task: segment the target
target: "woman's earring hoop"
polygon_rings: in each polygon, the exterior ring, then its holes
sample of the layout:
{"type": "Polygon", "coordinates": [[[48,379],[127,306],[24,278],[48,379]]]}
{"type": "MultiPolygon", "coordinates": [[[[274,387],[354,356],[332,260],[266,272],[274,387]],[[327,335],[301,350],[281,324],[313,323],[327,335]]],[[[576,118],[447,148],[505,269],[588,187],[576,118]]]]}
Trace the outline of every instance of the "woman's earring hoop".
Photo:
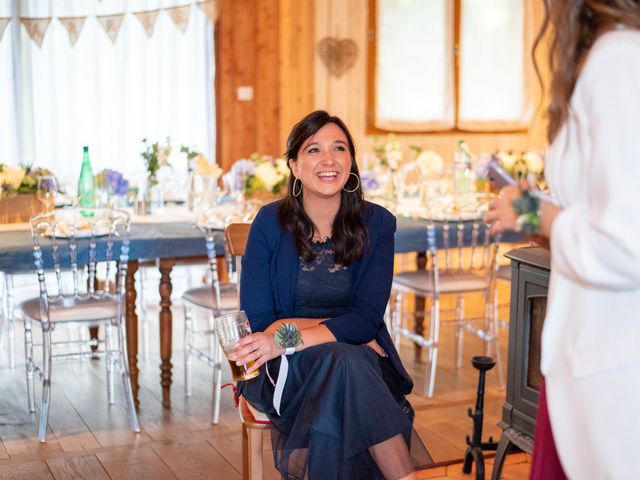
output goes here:
{"type": "Polygon", "coordinates": [[[294,180],[292,188],[292,195],[295,197],[299,197],[302,191],[302,184],[298,177],[294,177],[294,180]],[[296,185],[299,185],[299,188],[297,192],[296,191],[296,185]]]}
{"type": "Polygon", "coordinates": [[[355,177],[357,181],[357,182],[356,186],[352,189],[348,189],[344,187],[346,187],[346,183],[345,182],[345,186],[343,186],[343,190],[349,193],[353,193],[357,191],[360,186],[360,180],[359,176],[355,173],[354,172],[350,172],[350,178],[352,174],[355,177]]]}

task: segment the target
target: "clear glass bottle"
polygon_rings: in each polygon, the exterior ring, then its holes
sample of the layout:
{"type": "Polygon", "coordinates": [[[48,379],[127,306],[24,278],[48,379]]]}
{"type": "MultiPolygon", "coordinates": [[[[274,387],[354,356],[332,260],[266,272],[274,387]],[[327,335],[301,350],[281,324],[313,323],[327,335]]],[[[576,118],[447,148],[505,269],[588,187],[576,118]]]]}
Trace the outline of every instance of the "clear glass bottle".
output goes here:
{"type": "Polygon", "coordinates": [[[95,207],[95,190],[94,179],[90,160],[88,150],[88,146],[83,146],[83,157],[82,164],[77,186],[77,198],[79,206],[89,208],[95,207]]]}
{"type": "Polygon", "coordinates": [[[459,140],[458,145],[458,149],[455,155],[454,164],[454,192],[457,197],[472,192],[472,177],[471,154],[467,145],[463,140],[459,140]]]}

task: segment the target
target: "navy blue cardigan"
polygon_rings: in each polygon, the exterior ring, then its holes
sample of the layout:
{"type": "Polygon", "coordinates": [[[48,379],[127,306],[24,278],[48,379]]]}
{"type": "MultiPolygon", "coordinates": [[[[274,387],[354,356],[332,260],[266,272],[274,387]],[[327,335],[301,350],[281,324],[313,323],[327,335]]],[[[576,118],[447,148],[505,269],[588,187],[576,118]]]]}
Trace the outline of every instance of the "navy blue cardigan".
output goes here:
{"type": "MultiPolygon", "coordinates": [[[[349,311],[324,322],[338,341],[356,345],[364,344],[375,338],[379,345],[387,352],[390,362],[398,374],[407,395],[413,387],[413,382],[403,366],[384,322],[384,313],[389,296],[393,277],[395,218],[388,210],[366,201],[362,216],[369,233],[369,243],[361,260],[352,262],[350,266],[351,284],[349,311]]],[[[242,266],[240,301],[242,309],[246,311],[254,332],[264,331],[271,323],[282,318],[292,318],[294,314],[294,302],[299,270],[299,259],[293,235],[281,227],[278,217],[279,202],[274,202],[261,208],[251,226],[242,266]]]]}

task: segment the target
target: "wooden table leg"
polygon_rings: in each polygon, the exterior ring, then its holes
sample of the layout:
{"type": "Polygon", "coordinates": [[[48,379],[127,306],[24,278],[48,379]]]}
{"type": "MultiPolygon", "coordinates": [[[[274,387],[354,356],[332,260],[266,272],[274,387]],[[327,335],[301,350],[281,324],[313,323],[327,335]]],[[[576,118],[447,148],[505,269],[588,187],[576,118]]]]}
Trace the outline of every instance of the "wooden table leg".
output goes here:
{"type": "MultiPolygon", "coordinates": [[[[99,336],[99,327],[89,327],[90,339],[98,341],[99,336]]],[[[106,288],[104,280],[102,281],[102,285],[100,285],[100,281],[98,280],[96,275],[94,279],[94,284],[93,286],[94,290],[98,290],[106,288]]],[[[96,344],[90,347],[92,352],[98,352],[98,345],[96,344]]],[[[87,286],[88,290],[90,289],[89,278],[87,278],[87,286]]],[[[92,358],[97,358],[96,356],[92,358]]]]}
{"type": "Polygon", "coordinates": [[[171,380],[172,372],[171,356],[172,352],[172,326],[171,297],[172,287],[170,275],[173,267],[176,263],[176,259],[160,259],[159,268],[161,275],[159,290],[160,296],[160,306],[161,308],[159,316],[160,330],[161,380],[163,404],[164,408],[170,408],[171,404],[170,395],[171,380]]]}
{"type": "MultiPolygon", "coordinates": [[[[424,315],[426,303],[424,297],[415,295],[415,310],[416,314],[414,317],[414,332],[418,335],[423,336],[424,330],[424,315]]],[[[418,271],[426,269],[427,257],[425,252],[418,252],[416,261],[418,271]]],[[[415,360],[419,361],[421,357],[422,348],[419,344],[414,344],[414,352],[415,360]]]]}
{"type": "Polygon", "coordinates": [[[139,408],[139,402],[138,393],[139,389],[138,380],[138,373],[139,373],[137,361],[138,347],[138,319],[136,311],[136,302],[137,294],[135,286],[135,274],[139,268],[139,264],[137,260],[129,260],[127,264],[125,305],[126,313],[126,319],[127,350],[130,376],[134,400],[136,408],[139,408]]]}

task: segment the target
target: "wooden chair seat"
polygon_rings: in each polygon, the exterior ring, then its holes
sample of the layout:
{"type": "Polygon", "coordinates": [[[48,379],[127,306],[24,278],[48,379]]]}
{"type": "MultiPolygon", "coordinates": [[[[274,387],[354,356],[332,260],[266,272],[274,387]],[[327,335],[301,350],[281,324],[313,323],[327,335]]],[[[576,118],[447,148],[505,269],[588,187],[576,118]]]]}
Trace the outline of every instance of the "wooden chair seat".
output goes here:
{"type": "Polygon", "coordinates": [[[249,428],[264,429],[269,427],[271,423],[265,413],[261,412],[251,405],[244,397],[240,396],[239,399],[239,406],[238,408],[241,420],[249,428]]]}

